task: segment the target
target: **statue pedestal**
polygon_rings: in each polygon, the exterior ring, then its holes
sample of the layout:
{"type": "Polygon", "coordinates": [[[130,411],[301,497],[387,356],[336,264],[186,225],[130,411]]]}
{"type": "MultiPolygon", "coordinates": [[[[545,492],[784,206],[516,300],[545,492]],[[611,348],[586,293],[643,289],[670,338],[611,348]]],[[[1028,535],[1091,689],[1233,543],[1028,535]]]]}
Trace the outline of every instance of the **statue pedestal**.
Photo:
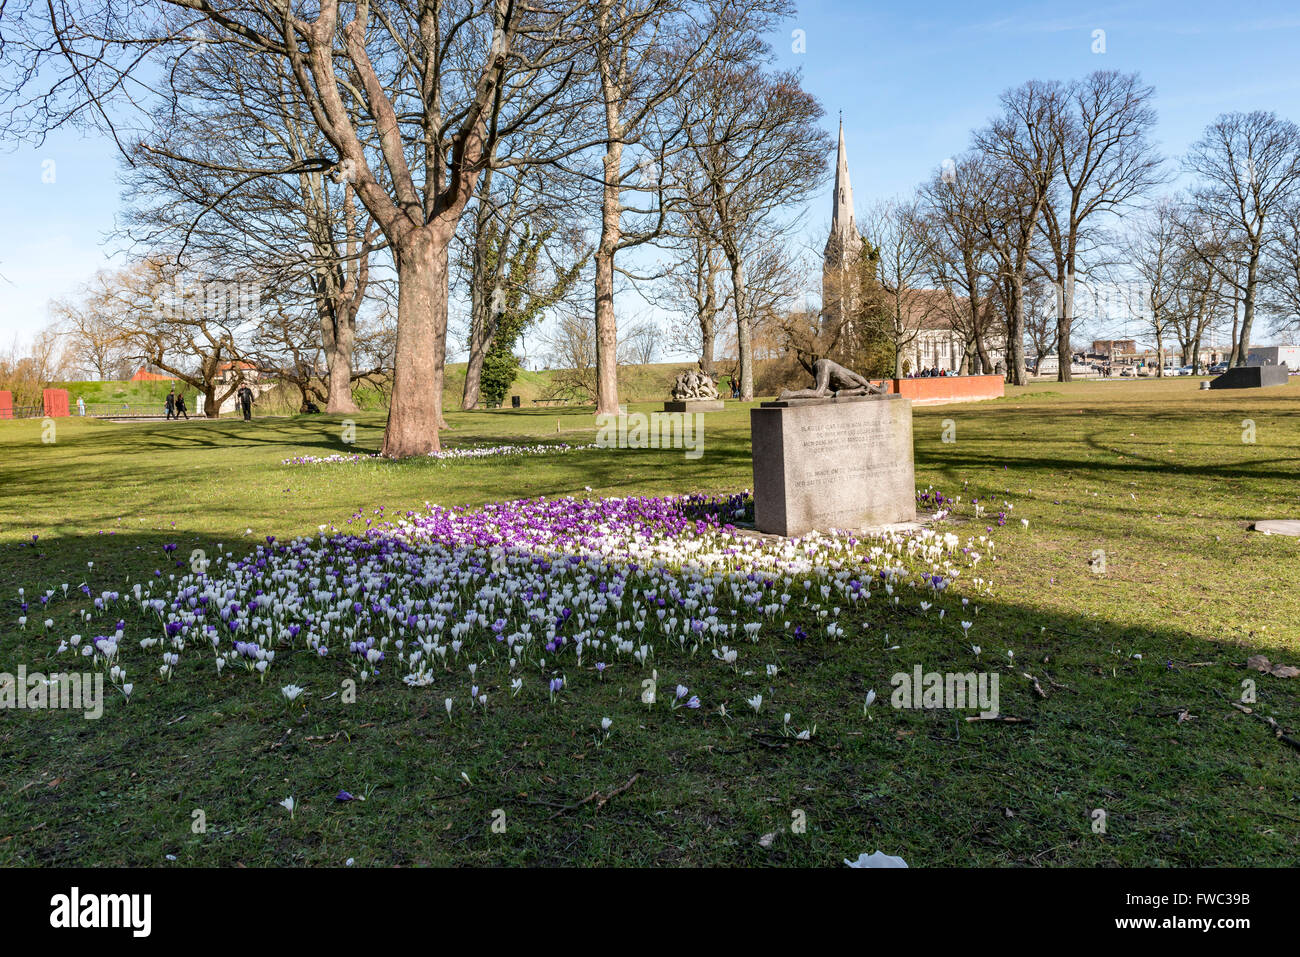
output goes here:
{"type": "Polygon", "coordinates": [[[766,403],[751,410],[751,424],[756,528],[762,532],[790,537],[830,529],[858,530],[916,520],[911,401],[900,395],[793,399],[766,403]]]}
{"type": "Polygon", "coordinates": [[[672,400],[663,402],[663,413],[685,413],[723,411],[725,407],[723,400],[719,399],[712,400],[702,399],[691,399],[687,400],[672,400]]]}

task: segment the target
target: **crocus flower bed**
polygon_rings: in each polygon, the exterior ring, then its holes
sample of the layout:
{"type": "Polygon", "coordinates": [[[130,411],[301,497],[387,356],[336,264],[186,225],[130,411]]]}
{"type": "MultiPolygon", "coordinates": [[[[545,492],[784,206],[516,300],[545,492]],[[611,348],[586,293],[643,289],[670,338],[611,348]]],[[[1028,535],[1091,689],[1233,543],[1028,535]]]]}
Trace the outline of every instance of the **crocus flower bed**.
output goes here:
{"type": "MultiPolygon", "coordinates": [[[[443,461],[560,454],[595,447],[591,445],[576,446],[564,443],[529,445],[506,445],[453,448],[430,453],[428,457],[443,461]]],[[[284,459],[281,464],[294,466],[311,465],[344,464],[385,460],[377,453],[335,453],[327,456],[304,455],[284,459]]]]}
{"type": "MultiPolygon", "coordinates": [[[[527,685],[553,703],[618,667],[652,679],[678,655],[701,656],[726,669],[764,671],[764,639],[840,641],[862,635],[872,619],[921,614],[965,643],[980,599],[992,591],[978,566],[995,555],[992,539],[930,528],[878,535],[816,534],[790,540],[761,537],[739,526],[753,515],[748,495],[530,499],[471,508],[430,505],[391,521],[355,514],[343,531],[322,526],[319,534],[282,543],[271,536],[246,557],[192,555],[192,572],[97,595],[73,620],[87,635],[50,636],[60,655],[84,657],[129,698],[147,692],[137,669],[156,679],[262,680],[274,672],[290,702],[304,693],[303,656],[336,661],[359,679],[420,687],[440,684],[449,715],[458,700],[484,709],[489,685],[517,697],[527,685]]],[[[696,710],[703,703],[682,685],[668,705],[696,710]]],[[[927,501],[952,509],[961,503],[926,492],[927,501]]],[[[40,602],[68,597],[50,589],[40,602]]]]}

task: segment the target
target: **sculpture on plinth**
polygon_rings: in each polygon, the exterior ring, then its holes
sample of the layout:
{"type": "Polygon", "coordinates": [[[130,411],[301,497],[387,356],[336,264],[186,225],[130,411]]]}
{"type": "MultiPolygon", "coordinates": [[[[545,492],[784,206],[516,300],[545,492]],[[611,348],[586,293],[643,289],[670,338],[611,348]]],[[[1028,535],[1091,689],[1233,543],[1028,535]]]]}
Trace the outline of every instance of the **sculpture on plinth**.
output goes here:
{"type": "Polygon", "coordinates": [[[822,358],[816,361],[813,366],[813,371],[815,382],[811,389],[795,390],[785,390],[779,395],[779,400],[811,398],[827,398],[845,396],[884,395],[888,390],[883,386],[874,384],[864,377],[829,359],[822,358]]]}
{"type": "Polygon", "coordinates": [[[693,401],[715,401],[719,399],[719,394],[711,376],[702,371],[690,370],[681,373],[677,376],[671,393],[673,400],[678,402],[693,401]]]}

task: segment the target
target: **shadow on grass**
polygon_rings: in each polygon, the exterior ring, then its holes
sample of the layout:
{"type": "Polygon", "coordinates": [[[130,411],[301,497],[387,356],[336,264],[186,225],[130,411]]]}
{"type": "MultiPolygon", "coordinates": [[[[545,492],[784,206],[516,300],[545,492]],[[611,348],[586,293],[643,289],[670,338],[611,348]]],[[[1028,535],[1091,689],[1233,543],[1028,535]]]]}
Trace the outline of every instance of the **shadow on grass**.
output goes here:
{"type": "MultiPolygon", "coordinates": [[[[1171,630],[1131,627],[1121,617],[1067,616],[994,599],[961,610],[955,593],[945,619],[874,600],[843,616],[847,637],[828,641],[810,612],[792,612],[789,627],[768,624],[734,669],[658,638],[653,665],[668,684],[684,684],[704,702],[698,711],[639,704],[642,667],[618,660],[602,675],[565,657],[566,688],[555,704],[547,700],[545,671],[511,669],[485,638],[475,682],[490,696],[488,709],[468,710],[469,680],[460,663],[424,688],[407,688],[390,666],[361,686],[355,705],[332,693],[357,674],[338,651],[326,659],[285,646],[267,682],[234,667],[218,680],[208,650],[187,648],[172,682],[157,677],[158,650],[141,651],[138,640],[160,634],[156,619],[128,614],[122,663],[137,686],[130,704],[114,693],[99,722],[65,712],[12,712],[0,723],[0,862],[10,864],[161,865],[170,853],[183,865],[334,865],[509,864],[830,865],[876,847],[920,865],[1261,865],[1291,863],[1300,820],[1300,758],[1255,716],[1232,707],[1248,677],[1258,684],[1256,710],[1293,730],[1300,721],[1300,685],[1244,670],[1246,651],[1171,630]],[[890,708],[891,676],[922,671],[997,673],[1001,713],[1024,724],[967,723],[968,712],[890,708]],[[308,689],[304,704],[289,706],[277,689],[290,681],[308,689]],[[808,743],[782,736],[785,711],[796,729],[818,728],[808,743]],[[804,834],[789,832],[795,811],[808,823],[804,834]],[[874,688],[881,699],[864,714],[863,696],[874,688]],[[756,715],[744,702],[756,693],[766,702],[756,715]],[[278,803],[292,794],[298,805],[293,818],[278,803]],[[614,721],[607,741],[597,727],[602,715],[614,721]],[[203,811],[206,831],[192,830],[194,809],[203,811]],[[516,673],[526,680],[517,698],[508,687],[516,673]],[[337,804],[340,789],[368,800],[337,804]],[[1094,831],[1097,809],[1104,811],[1105,833],[1094,831]],[[969,637],[958,625],[964,615],[975,621],[969,637]],[[814,637],[798,641],[793,622],[814,637]],[[506,831],[492,830],[501,811],[506,831]]],[[[54,617],[56,636],[76,628],[75,606],[58,601],[53,611],[36,610],[35,596],[53,587],[93,548],[95,567],[70,583],[128,594],[133,580],[181,573],[193,548],[216,554],[215,536],[134,533],[0,548],[7,572],[24,570],[31,623],[54,617]]],[[[13,592],[7,592],[0,632],[0,671],[55,669],[54,644],[39,625],[16,631],[13,592]]],[[[238,557],[252,543],[221,543],[238,557]]]]}

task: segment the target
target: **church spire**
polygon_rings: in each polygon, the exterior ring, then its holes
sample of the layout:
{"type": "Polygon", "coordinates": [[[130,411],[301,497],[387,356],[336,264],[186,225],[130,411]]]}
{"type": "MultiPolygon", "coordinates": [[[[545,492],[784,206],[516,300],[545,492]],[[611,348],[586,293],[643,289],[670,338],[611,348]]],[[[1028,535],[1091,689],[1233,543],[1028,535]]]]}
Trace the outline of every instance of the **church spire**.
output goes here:
{"type": "Polygon", "coordinates": [[[864,243],[856,225],[843,124],[841,115],[839,131],[832,224],[824,252],[823,269],[823,311],[847,319],[857,301],[855,264],[861,254],[864,243]]]}
{"type": "Polygon", "coordinates": [[[827,255],[841,259],[846,254],[855,254],[862,245],[861,235],[858,231],[858,224],[853,215],[853,183],[849,183],[849,152],[844,143],[844,117],[840,115],[840,154],[835,165],[835,193],[831,214],[831,234],[827,240],[827,255]]]}

